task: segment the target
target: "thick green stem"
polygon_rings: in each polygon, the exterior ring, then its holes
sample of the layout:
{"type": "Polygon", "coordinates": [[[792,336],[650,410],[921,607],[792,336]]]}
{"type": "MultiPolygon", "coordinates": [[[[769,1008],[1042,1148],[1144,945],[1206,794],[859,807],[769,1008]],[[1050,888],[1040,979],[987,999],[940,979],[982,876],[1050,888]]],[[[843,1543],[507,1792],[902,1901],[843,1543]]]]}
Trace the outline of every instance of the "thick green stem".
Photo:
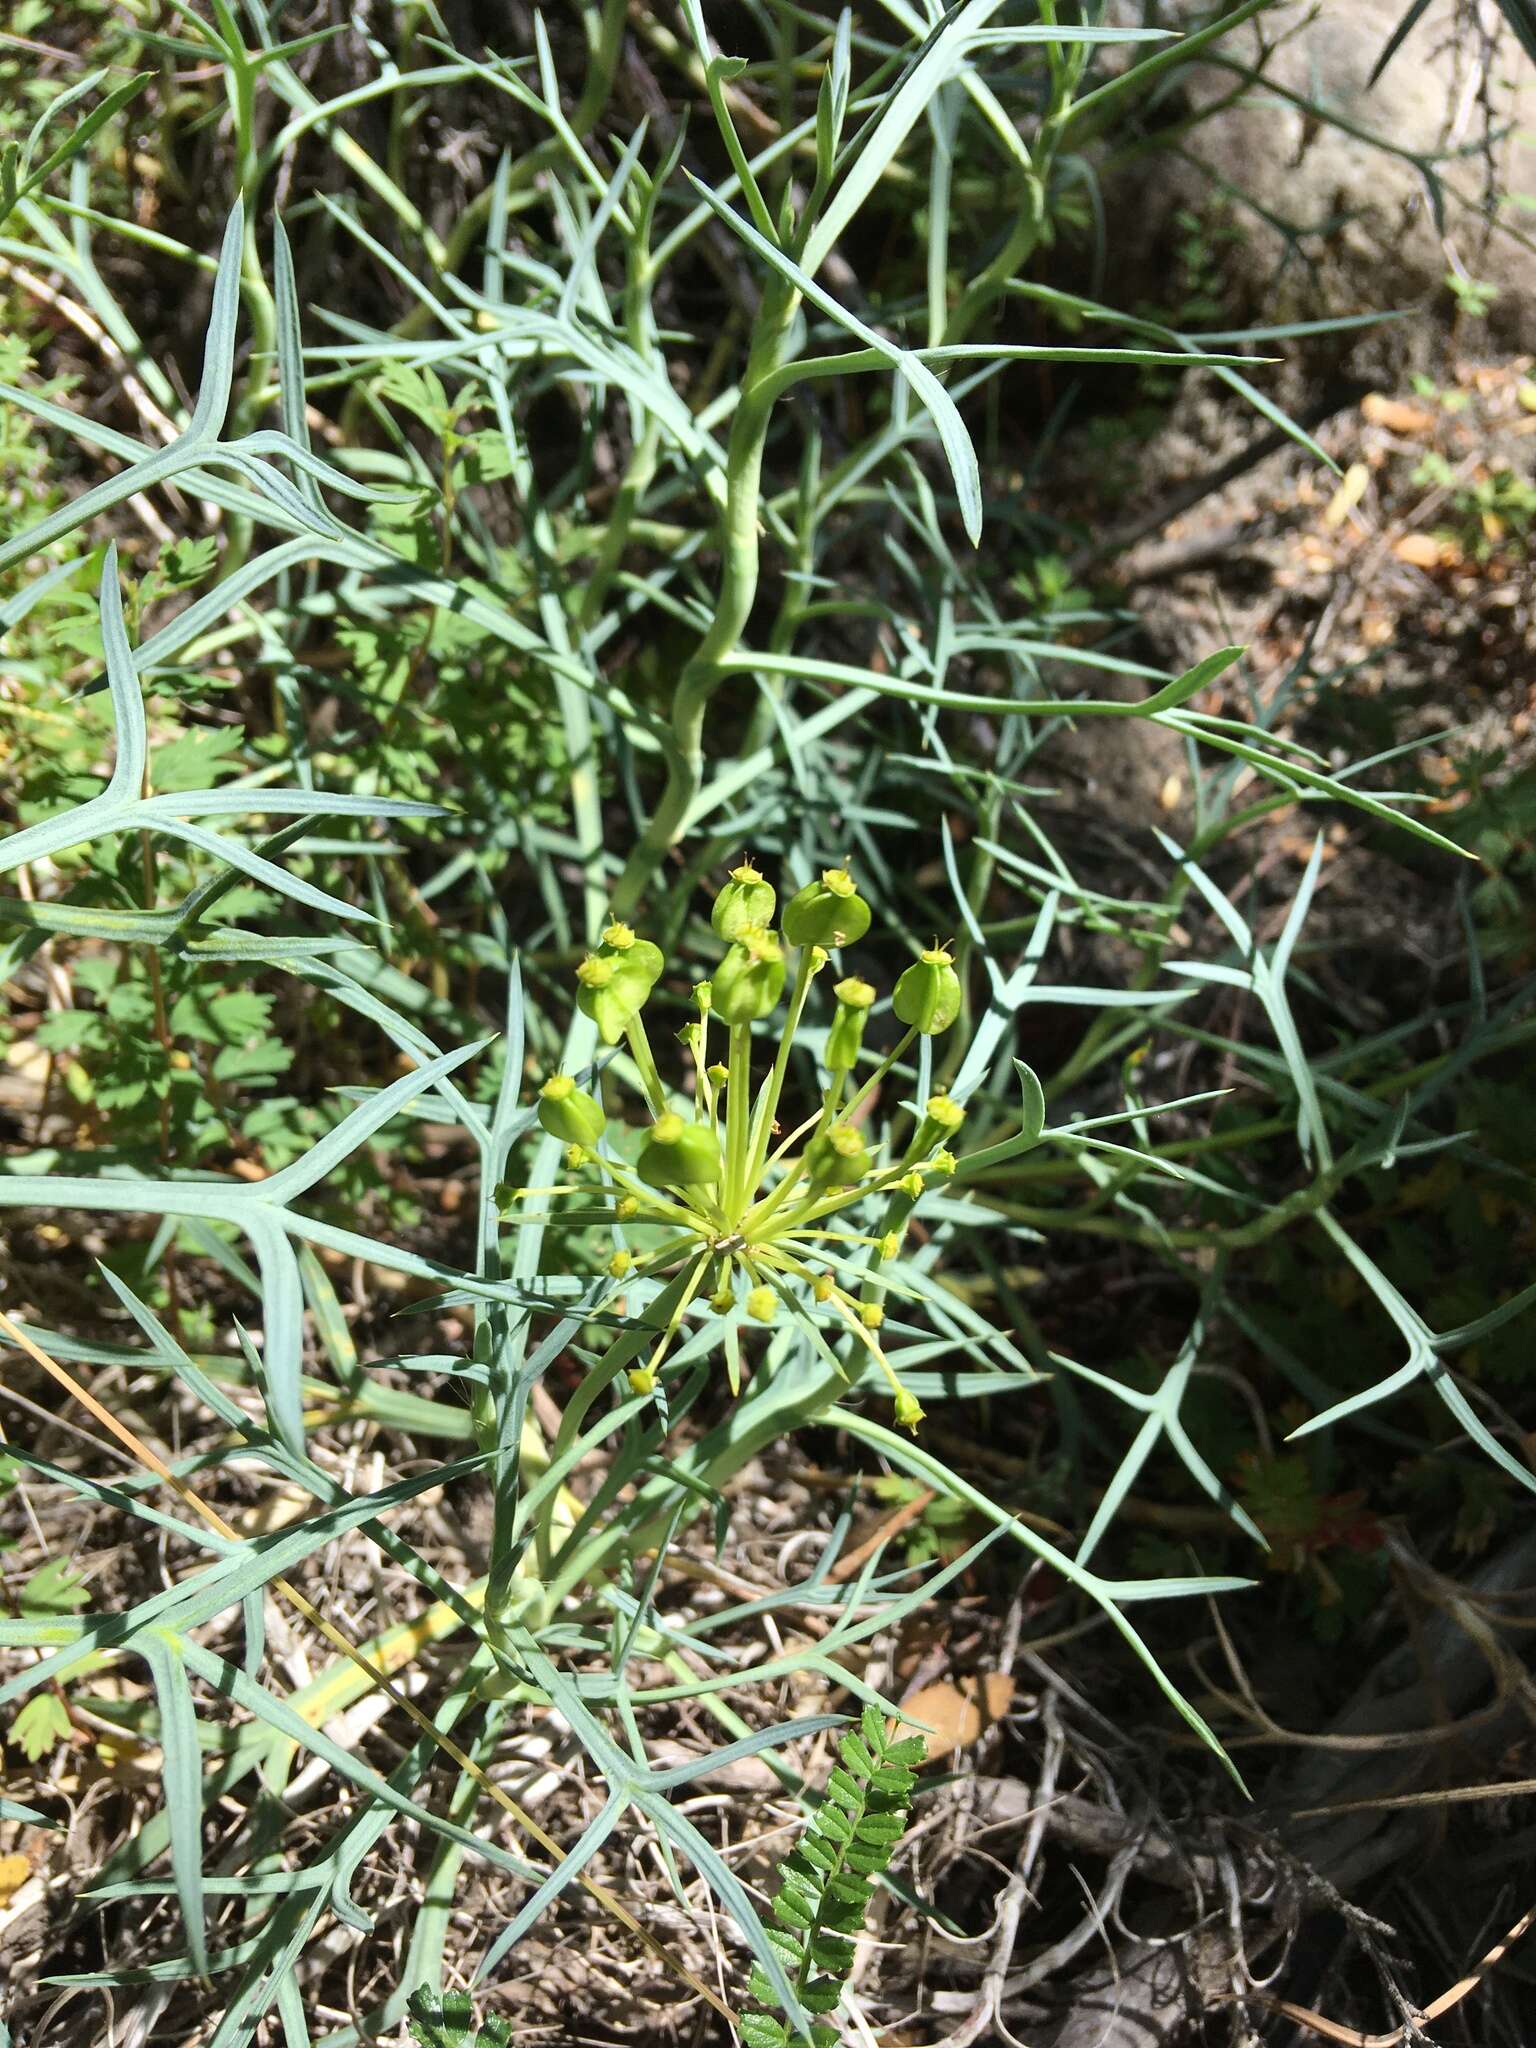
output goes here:
{"type": "Polygon", "coordinates": [[[642,1018],[637,1012],[626,1027],[626,1037],[640,1073],[643,1088],[649,1105],[654,1115],[660,1117],[666,1112],[667,1104],[666,1092],[658,1071],[642,1018]]]}
{"type": "Polygon", "coordinates": [[[860,1088],[843,1117],[843,1122],[851,1122],[859,1110],[909,1047],[917,1034],[915,1026],[909,1028],[893,1048],[883,1059],[869,1078],[860,1088]]]}
{"type": "Polygon", "coordinates": [[[747,1171],[748,1158],[751,1051],[751,1028],[747,1023],[729,1027],[729,1072],[727,1086],[726,1148],[724,1198],[725,1213],[732,1223],[739,1221],[748,1194],[747,1171]]]}
{"type": "Polygon", "coordinates": [[[703,728],[710,701],[724,678],[724,661],[737,649],[756,598],[760,568],[760,483],[773,402],[771,382],[799,295],[776,277],[767,286],[727,448],[727,493],[722,536],[723,566],[714,620],[680,675],[674,696],[666,782],[655,811],[630,856],[613,896],[614,915],[631,916],[661,863],[681,835],[703,778],[703,728]]]}

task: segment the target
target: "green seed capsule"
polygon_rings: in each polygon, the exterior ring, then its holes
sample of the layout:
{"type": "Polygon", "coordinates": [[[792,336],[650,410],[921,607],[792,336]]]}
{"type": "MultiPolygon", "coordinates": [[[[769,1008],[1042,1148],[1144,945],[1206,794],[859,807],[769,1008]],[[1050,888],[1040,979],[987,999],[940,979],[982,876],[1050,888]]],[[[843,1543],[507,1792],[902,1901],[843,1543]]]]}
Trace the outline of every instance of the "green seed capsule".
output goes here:
{"type": "Polygon", "coordinates": [[[915,1397],[903,1387],[897,1394],[895,1401],[895,1419],[898,1425],[909,1429],[915,1434],[919,1425],[925,1418],[925,1412],[915,1397]]]}
{"type": "Polygon", "coordinates": [[[838,1000],[834,1020],[827,1037],[825,1056],[827,1066],[834,1073],[847,1073],[855,1066],[861,1047],[869,1009],[875,999],[876,992],[870,983],[850,975],[834,986],[834,993],[838,1000]]]}
{"type": "Polygon", "coordinates": [[[671,1111],[657,1120],[640,1154],[638,1169],[641,1178],[654,1187],[682,1187],[711,1185],[719,1182],[723,1170],[718,1136],[710,1124],[688,1123],[671,1111]]]}
{"type": "Polygon", "coordinates": [[[776,933],[760,926],[745,926],[731,943],[712,980],[713,1010],[729,1025],[747,1024],[769,1015],[781,996],[785,977],[784,954],[776,933]]]}
{"type": "Polygon", "coordinates": [[[748,927],[767,927],[772,920],[776,903],[776,891],[749,861],[731,871],[729,879],[717,894],[711,915],[712,928],[718,936],[728,941],[734,940],[748,927]]]}
{"type": "Polygon", "coordinates": [[[650,986],[641,986],[633,975],[627,976],[618,969],[613,959],[589,954],[576,969],[578,983],[577,1004],[579,1010],[596,1024],[601,1037],[607,1045],[617,1045],[643,1005],[650,986]]]}
{"type": "Polygon", "coordinates": [[[871,920],[870,906],[857,894],[853,881],[845,869],[825,870],[819,880],[801,889],[786,907],[782,921],[785,938],[793,945],[839,946],[857,941],[868,931],[871,920]]]}
{"type": "Polygon", "coordinates": [[[808,1176],[813,1186],[853,1186],[870,1172],[873,1161],[861,1134],[850,1125],[837,1125],[813,1139],[805,1154],[808,1176]]]}
{"type": "Polygon", "coordinates": [[[542,1129],[566,1144],[595,1147],[604,1134],[606,1120],[602,1108],[593,1096],[579,1088],[570,1076],[558,1073],[548,1079],[541,1090],[537,1113],[542,1129]]]}
{"type": "Polygon", "coordinates": [[[893,994],[893,1009],[901,1022],[926,1036],[946,1031],[957,1018],[961,1001],[961,985],[947,948],[935,947],[923,951],[919,957],[899,978],[893,994]]]}
{"type": "Polygon", "coordinates": [[[751,1289],[746,1298],[746,1311],[753,1318],[766,1324],[774,1320],[777,1310],[777,1298],[772,1288],[766,1285],[760,1285],[751,1289]]]}

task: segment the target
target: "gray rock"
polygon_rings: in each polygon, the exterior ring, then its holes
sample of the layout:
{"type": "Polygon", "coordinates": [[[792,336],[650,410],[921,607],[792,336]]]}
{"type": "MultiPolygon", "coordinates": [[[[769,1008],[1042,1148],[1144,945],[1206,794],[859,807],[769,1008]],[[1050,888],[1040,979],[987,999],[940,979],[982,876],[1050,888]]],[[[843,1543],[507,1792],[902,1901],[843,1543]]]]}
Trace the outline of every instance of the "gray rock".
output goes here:
{"type": "MultiPolygon", "coordinates": [[[[1218,232],[1219,292],[1244,320],[1314,319],[1388,308],[1433,309],[1437,322],[1402,322],[1351,345],[1356,362],[1381,371],[1401,367],[1456,308],[1444,278],[1453,269],[1499,288],[1489,320],[1492,340],[1529,346],[1536,307],[1536,219],[1510,196],[1536,193],[1536,70],[1500,21],[1492,0],[1434,0],[1374,87],[1369,77],[1409,0],[1281,0],[1222,45],[1232,59],[1252,66],[1263,56],[1264,83],[1246,83],[1224,64],[1196,61],[1180,72],[1149,122],[1155,128],[1183,114],[1207,114],[1174,151],[1115,167],[1122,134],[1105,137],[1103,167],[1122,304],[1126,296],[1121,256],[1146,261],[1149,296],[1167,303],[1169,256],[1180,233],[1178,213],[1193,209],[1218,232]],[[1437,221],[1423,169],[1415,157],[1433,162],[1444,192],[1443,228],[1437,221]],[[1299,102],[1310,102],[1345,125],[1319,118],[1299,102]]],[[[1193,0],[1110,0],[1105,17],[1130,26],[1147,21],[1188,32],[1219,11],[1193,0]]]]}

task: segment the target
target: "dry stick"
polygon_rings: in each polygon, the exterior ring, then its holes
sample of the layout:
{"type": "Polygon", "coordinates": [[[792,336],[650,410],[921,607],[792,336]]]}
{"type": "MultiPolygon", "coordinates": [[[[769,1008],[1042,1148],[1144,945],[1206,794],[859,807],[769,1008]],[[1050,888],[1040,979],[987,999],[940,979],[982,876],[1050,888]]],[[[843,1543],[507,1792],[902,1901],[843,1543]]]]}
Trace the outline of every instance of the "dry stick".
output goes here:
{"type": "MultiPolygon", "coordinates": [[[[1216,1626],[1231,1669],[1249,1708],[1264,1727],[1297,1743],[1338,1748],[1389,1748],[1422,1741],[1458,1729],[1413,1731],[1375,1737],[1291,1737],[1266,1715],[1255,1698],[1226,1629],[1211,1607],[1216,1626]]],[[[1298,2004],[1253,1993],[1263,2004],[1344,2048],[1404,2048],[1409,2038],[1407,2025],[1385,2034],[1371,2035],[1344,2027],[1298,2004]]],[[[1420,2026],[1438,2017],[1468,1995],[1536,1921],[1536,1909],[1527,1912],[1469,1975],[1413,2016],[1413,2025],[1420,2026]]],[[[1443,1802],[1447,1795],[1431,1793],[1341,1803],[1307,1811],[1320,1813],[1443,1802]]],[[[1475,1796],[1479,1788],[1462,1788],[1450,1798],[1475,1796]]]]}
{"type": "MultiPolygon", "coordinates": [[[[1492,1668],[1497,1694],[1491,1704],[1454,1722],[1369,1734],[1309,1734],[1285,1728],[1273,1720],[1259,1702],[1214,1602],[1209,1602],[1208,1611],[1239,1694],[1224,1693],[1213,1681],[1206,1681],[1214,1697],[1237,1714],[1246,1718],[1262,1732],[1252,1737],[1229,1737],[1229,1746],[1275,1744],[1347,1754],[1417,1749],[1428,1743],[1463,1739],[1469,1731],[1488,1724],[1502,1711],[1510,1695],[1496,1666],[1492,1668]]],[[[1197,1655],[1191,1658],[1204,1680],[1205,1676],[1197,1655]]]]}
{"type": "MultiPolygon", "coordinates": [[[[1408,2023],[1387,2033],[1370,2035],[1340,2025],[1307,2008],[1263,1994],[1252,1994],[1265,2006],[1344,2048],[1405,2048],[1410,2036],[1408,2023]]],[[[1417,2028],[1443,2015],[1480,1985],[1485,1975],[1502,1960],[1512,1946],[1536,1923],[1536,1909],[1526,1912],[1497,1944],[1483,1957],[1474,1970],[1431,2003],[1413,2014],[1411,2025],[1417,2028]]]]}
{"type": "MultiPolygon", "coordinates": [[[[275,1577],[270,1584],[337,1650],[356,1666],[541,1846],[558,1860],[562,1853],[557,1842],[470,1757],[394,1684],[392,1679],[283,1577],[275,1577]]],[[[238,1533],[148,1446],[21,1330],[7,1315],[0,1311],[0,1335],[44,1369],[148,1469],[167,1484],[222,1537],[239,1542],[238,1533]]],[[[735,2018],[730,2006],[650,1933],[618,1898],[599,1883],[578,1872],[577,1882],[660,1962],[727,2019],[735,2018]]]]}
{"type": "Polygon", "coordinates": [[[902,1504],[880,1522],[868,1538],[838,1558],[826,1575],[831,1583],[842,1583],[855,1576],[867,1559],[892,1539],[911,1523],[919,1518],[936,1496],[933,1489],[924,1486],[914,1498],[902,1504]]]}
{"type": "Polygon", "coordinates": [[[1495,1798],[1528,1797],[1536,1792],[1536,1778],[1490,1784],[1454,1787],[1338,1802],[1294,1810],[1289,1817],[1295,1820],[1366,1811],[1402,1810],[1425,1805],[1435,1806],[1474,1802],[1495,1798]]]}

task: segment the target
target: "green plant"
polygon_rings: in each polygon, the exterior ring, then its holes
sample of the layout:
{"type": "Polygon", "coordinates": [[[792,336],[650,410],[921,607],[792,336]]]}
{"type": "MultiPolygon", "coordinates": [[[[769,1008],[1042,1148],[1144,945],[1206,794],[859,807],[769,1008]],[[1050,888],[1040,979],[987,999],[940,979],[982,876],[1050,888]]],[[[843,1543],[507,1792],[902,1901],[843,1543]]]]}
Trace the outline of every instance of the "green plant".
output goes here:
{"type": "MultiPolygon", "coordinates": [[[[15,1594],[15,1610],[21,1619],[46,1622],[85,1607],[89,1597],[80,1578],[62,1557],[52,1557],[30,1574],[15,1594]]],[[[6,1732],[6,1740],[34,1764],[71,1736],[72,1728],[66,1696],[61,1688],[39,1692],[19,1710],[6,1732]]],[[[0,1481],[8,1491],[20,1474],[13,1461],[6,1460],[0,1481]]]]}
{"type": "Polygon", "coordinates": [[[420,2048],[508,2048],[511,2038],[505,2023],[493,2018],[477,2025],[470,1996],[464,1993],[451,1993],[441,1998],[432,1993],[420,1991],[413,1993],[408,2005],[410,2033],[420,2048]]]}
{"type": "Polygon", "coordinates": [[[1455,302],[1458,319],[1477,320],[1484,318],[1499,295],[1499,288],[1492,284],[1475,279],[1461,271],[1454,269],[1446,274],[1445,283],[1455,302]]]}
{"type": "MultiPolygon", "coordinates": [[[[731,1859],[674,1796],[723,1763],[767,1754],[790,1796],[814,1806],[793,1761],[835,1718],[748,1719],[790,1679],[884,1707],[853,1652],[952,1584],[991,1543],[1022,1549],[1098,1610],[1190,1727],[1215,1741],[1128,1608],[1247,1583],[1224,1569],[1133,1579],[1093,1562],[1135,1477],[1161,1444],[1253,1534],[1182,1416],[1208,1330],[1247,1307],[1230,1262],[1287,1230],[1352,1272],[1410,1351],[1365,1392],[1324,1372],[1302,1383],[1321,1421],[1412,1385],[1529,1484],[1444,1364],[1490,1317],[1422,1320],[1336,1213],[1370,1175],[1437,1149],[1434,1109],[1452,1054],[1420,1073],[1386,1045],[1309,1055],[1292,1003],[1316,861],[1269,950],[1208,871],[1277,809],[1307,803],[1448,853],[1407,802],[1270,721],[1199,708],[1202,691],[1245,687],[1235,647],[1170,677],[1128,655],[1123,626],[1032,555],[1034,617],[1007,606],[1016,505],[987,488],[969,423],[1035,366],[1197,369],[1260,405],[1253,359],[1059,292],[1038,277],[1080,145],[1258,0],[1179,45],[1053,18],[1008,26],[985,0],[886,33],[775,7],[776,48],[750,65],[719,53],[699,7],[647,43],[694,127],[627,133],[610,98],[629,10],[584,7],[583,90],[572,99],[543,22],[529,61],[447,48],[412,9],[387,61],[352,27],[344,65],[280,39],[274,9],[217,5],[137,36],[191,79],[154,102],[171,148],[227,110],[229,210],[216,259],[194,201],[173,233],[94,203],[90,157],[75,158],[67,196],[19,187],[9,238],[136,371],[139,432],[15,359],[0,401],[22,473],[2,606],[34,731],[1,861],[8,972],[79,1116],[48,1089],[0,1179],[6,1209],[91,1220],[106,1256],[70,1260],[81,1312],[64,1331],[5,1316],[0,1334],[79,1401],[99,1370],[175,1391],[178,1461],[117,1437],[157,1483],[121,1487],[17,1445],[36,1481],[167,1540],[183,1570],[106,1608],[4,1620],[5,1706],[66,1683],[162,1755],[164,1795],[99,1874],[89,1910],[128,1914],[173,1893],[183,1933],[151,1955],[121,1943],[68,1981],[179,1998],[213,2048],[242,2048],[270,2016],[294,2045],[315,2040],[299,1963],[340,1927],[368,1939],[373,1856],[411,1828],[425,1871],[395,1980],[321,2038],[337,2048],[398,2025],[418,1989],[441,1984],[455,1878],[475,1858],[521,1889],[512,1917],[481,1934],[480,1981],[576,1885],[654,1959],[657,1941],[595,1870],[627,1822],[649,1831],[677,1888],[691,1866],[741,1934],[787,2028],[817,2023],[731,1859]],[[931,1448],[876,1418],[1041,1387],[1054,1355],[1011,1286],[1008,1248],[1031,1232],[1114,1242],[1214,1279],[1153,1388],[1059,1357],[1049,1399],[1070,1383],[1136,1410],[1135,1439],[1071,1555],[931,1448]],[[809,1578],[716,1608],[659,1598],[686,1545],[772,1445],[813,1423],[966,1513],[979,1537],[924,1579],[875,1559],[839,1578],[840,1520],[809,1578]],[[1141,719],[1186,749],[1198,807],[1191,847],[1164,845],[1145,896],[1098,887],[1049,836],[1028,795],[1064,722],[1141,719]],[[107,280],[126,253],[183,285],[213,274],[203,365],[189,404],[107,280]],[[602,1801],[563,1842],[500,1783],[532,1710],[559,1714],[602,1801]],[[509,146],[455,214],[409,128],[427,99],[504,127],[509,146]],[[336,1542],[363,1547],[412,1611],[355,1644],[302,1588],[336,1542]],[[327,1263],[405,1278],[434,1330],[377,1321],[355,1342],[327,1263]],[[487,1506],[484,1572],[446,1564],[410,1517],[433,1492],[487,1506]],[[754,875],[705,920],[697,886],[750,843],[797,884],[774,939],[754,875]],[[292,1602],[331,1660],[302,1685],[266,1650],[266,1597],[292,1602]],[[213,1504],[233,1478],[291,1490],[309,1512],[247,1536],[213,1504]],[[1017,1059],[1018,1031],[1046,1001],[1087,1020],[1052,1073],[1017,1059]],[[647,1736],[680,1701],[719,1729],[718,1750],[657,1766],[647,1736]],[[373,1690],[399,1738],[382,1765],[329,1731],[373,1690]],[[335,1815],[290,1831],[281,1802],[306,1760],[336,1778],[335,1815]],[[1049,980],[1079,937],[1124,943],[1118,979],[1049,980]],[[691,1036],[693,1089],[678,1097],[646,1033],[663,1016],[691,1036]],[[1193,1092],[1162,1100],[1149,1047],[1211,1057],[1193,1092]],[[228,1800],[251,1820],[210,1871],[200,1815],[228,1800]],[[309,276],[332,302],[309,310],[280,211],[302,205],[309,276]],[[1012,340],[1021,307],[1107,341],[1012,340]],[[356,1427],[389,1448],[387,1476],[330,1453],[356,1427]],[[900,259],[877,275],[840,265],[896,225],[900,259]],[[750,147],[747,88],[776,95],[778,132],[750,147]],[[422,1188],[446,1156],[463,1206],[435,1217],[422,1188]],[[1271,1035],[1236,1034],[1219,1004],[1236,988],[1271,1035]],[[1083,694],[1084,670],[1146,686],[1135,701],[1083,694]],[[820,951],[867,947],[827,1000],[820,951]],[[804,1149],[772,1144],[786,1102],[810,1119],[804,1149]],[[774,1617],[793,1604],[820,1632],[785,1649],[774,1617]],[[790,986],[766,1080],[753,1047],[790,986]],[[1097,80],[1096,49],[1119,41],[1141,60],[1097,80]],[[1204,957],[1175,935],[1204,906],[1204,957]],[[1259,1100],[1226,1101],[1225,1061],[1259,1100]]],[[[1469,1062],[1509,1020],[1453,1014],[1469,1062]]]]}
{"type": "Polygon", "coordinates": [[[1436,451],[1428,451],[1415,468],[1414,481],[1438,486],[1448,494],[1454,519],[1447,523],[1450,538],[1475,561],[1486,562],[1508,551],[1523,555],[1536,517],[1536,485],[1506,466],[1486,469],[1468,481],[1461,479],[1451,464],[1436,451]]]}
{"type": "MultiPolygon", "coordinates": [[[[834,2048],[842,2030],[826,2021],[838,2006],[853,1966],[856,1938],[863,1931],[876,1879],[887,1867],[905,1829],[909,1803],[924,1750],[923,1737],[893,1738],[880,1711],[866,1706],[857,1731],[840,1738],[840,1765],[834,1766],[814,1816],[787,1861],[771,1909],[778,1928],[770,1938],[804,2010],[815,2017],[808,2033],[814,2048],[834,2048]]],[[[747,2048],[784,2048],[790,2034],[786,2025],[769,2010],[743,2013],[738,2024],[747,2048]]],[[[776,1989],[759,1967],[753,1972],[748,1991],[758,2007],[777,2007],[776,1989]]]]}

